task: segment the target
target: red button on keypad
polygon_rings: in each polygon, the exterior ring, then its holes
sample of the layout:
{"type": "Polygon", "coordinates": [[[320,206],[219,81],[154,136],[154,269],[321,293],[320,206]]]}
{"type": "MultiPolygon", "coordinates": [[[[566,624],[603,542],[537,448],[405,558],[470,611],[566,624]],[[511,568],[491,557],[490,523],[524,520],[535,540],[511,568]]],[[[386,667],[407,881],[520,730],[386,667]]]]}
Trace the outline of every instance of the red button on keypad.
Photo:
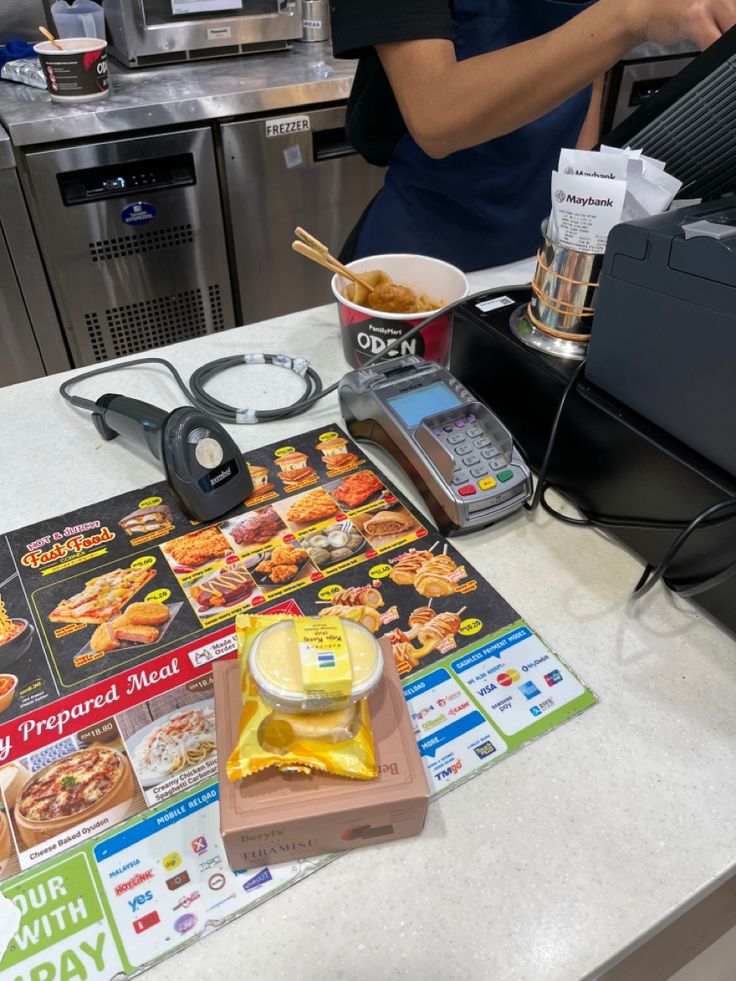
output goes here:
{"type": "Polygon", "coordinates": [[[458,491],[459,495],[464,496],[468,496],[476,494],[476,487],[470,483],[459,488],[458,491]]]}

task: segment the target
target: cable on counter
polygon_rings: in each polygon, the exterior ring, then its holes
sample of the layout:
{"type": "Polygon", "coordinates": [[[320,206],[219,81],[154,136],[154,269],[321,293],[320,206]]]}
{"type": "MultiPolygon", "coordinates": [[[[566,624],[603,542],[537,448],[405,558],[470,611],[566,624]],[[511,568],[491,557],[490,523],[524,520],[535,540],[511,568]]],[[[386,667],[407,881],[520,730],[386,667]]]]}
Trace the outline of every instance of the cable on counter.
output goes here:
{"type": "MultiPolygon", "coordinates": [[[[231,424],[251,424],[283,419],[302,414],[318,401],[337,390],[339,381],[325,388],[319,375],[304,358],[275,354],[250,353],[221,358],[204,364],[193,372],[187,386],[176,367],[165,359],[156,357],[141,358],[121,364],[105,365],[66,380],[59,388],[61,396],[73,406],[91,412],[97,409],[93,400],[70,394],[71,387],[89,378],[142,365],[160,365],[168,370],[189,402],[207,412],[221,422],[231,424]],[[294,371],[304,381],[305,389],[295,401],[285,406],[273,409],[238,408],[222,402],[207,391],[206,384],[221,372],[240,366],[265,363],[294,371]]],[[[736,576],[736,561],[712,576],[686,582],[667,579],[666,572],[691,535],[699,528],[724,523],[736,517],[736,513],[721,516],[721,512],[736,509],[736,499],[729,499],[710,506],[689,521],[659,521],[633,517],[609,517],[588,513],[580,509],[583,519],[561,514],[546,501],[546,492],[553,486],[546,479],[565,407],[585,365],[582,360],[568,380],[556,410],[531,501],[525,507],[532,513],[540,506],[553,517],[567,524],[607,529],[622,528],[650,530],[680,530],[657,567],[647,564],[632,594],[633,600],[642,597],[661,580],[669,589],[684,597],[691,597],[722,584],[736,576]]],[[[464,303],[480,298],[528,288],[528,283],[481,290],[434,311],[378,354],[368,359],[362,367],[367,367],[384,359],[389,352],[415,335],[436,318],[449,312],[464,303]]]]}
{"type": "MultiPolygon", "coordinates": [[[[318,401],[337,390],[339,381],[324,389],[321,378],[305,358],[276,354],[246,353],[222,358],[206,363],[194,371],[190,377],[188,387],[174,365],[166,359],[153,357],[99,367],[66,380],[59,389],[62,398],[75,407],[91,412],[96,410],[96,403],[92,400],[70,394],[71,387],[89,378],[146,364],[160,365],[168,370],[190,403],[207,412],[219,421],[228,424],[250,424],[280,420],[301,414],[318,401]],[[206,390],[206,383],[223,371],[239,366],[264,363],[272,364],[295,372],[305,382],[305,390],[295,401],[283,407],[272,409],[237,408],[218,400],[206,390]]],[[[368,367],[385,358],[389,352],[415,335],[435,319],[474,299],[502,294],[510,290],[528,289],[529,283],[480,290],[434,311],[408,331],[390,343],[380,352],[367,360],[361,367],[368,367]]]]}

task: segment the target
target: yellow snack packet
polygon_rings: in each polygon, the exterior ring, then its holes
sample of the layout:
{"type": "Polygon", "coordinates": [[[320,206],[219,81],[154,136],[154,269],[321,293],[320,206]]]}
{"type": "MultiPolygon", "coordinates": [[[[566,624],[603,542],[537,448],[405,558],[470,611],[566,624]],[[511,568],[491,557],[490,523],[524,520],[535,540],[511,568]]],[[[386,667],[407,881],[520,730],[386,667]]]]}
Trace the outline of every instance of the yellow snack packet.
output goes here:
{"type": "Polygon", "coordinates": [[[315,770],[357,779],[375,779],[377,775],[373,738],[366,695],[380,680],[383,665],[380,647],[370,633],[352,621],[344,623],[336,618],[308,618],[279,614],[239,615],[236,621],[242,702],[238,741],[227,761],[228,780],[236,781],[272,766],[287,771],[309,772],[315,770]]]}

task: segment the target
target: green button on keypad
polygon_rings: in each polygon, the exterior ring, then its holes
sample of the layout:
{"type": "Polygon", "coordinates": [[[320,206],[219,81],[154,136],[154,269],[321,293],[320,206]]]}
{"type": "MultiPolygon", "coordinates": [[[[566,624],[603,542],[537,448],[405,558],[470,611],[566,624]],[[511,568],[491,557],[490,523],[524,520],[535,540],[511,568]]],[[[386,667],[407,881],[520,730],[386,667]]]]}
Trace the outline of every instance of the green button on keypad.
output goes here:
{"type": "Polygon", "coordinates": [[[509,469],[506,469],[496,473],[496,479],[501,482],[505,482],[513,477],[513,471],[509,469]]]}

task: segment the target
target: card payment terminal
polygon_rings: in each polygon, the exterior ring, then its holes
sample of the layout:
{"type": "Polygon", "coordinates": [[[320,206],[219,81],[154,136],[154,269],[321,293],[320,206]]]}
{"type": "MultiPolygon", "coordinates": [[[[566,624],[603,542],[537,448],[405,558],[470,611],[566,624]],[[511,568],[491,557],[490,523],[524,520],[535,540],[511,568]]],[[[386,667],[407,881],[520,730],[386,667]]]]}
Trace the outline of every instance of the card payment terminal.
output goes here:
{"type": "Polygon", "coordinates": [[[339,384],[340,406],[349,431],[355,439],[374,442],[394,457],[420,491],[440,531],[445,534],[470,532],[502,519],[527,502],[531,491],[531,475],[510,434],[497,417],[444,368],[416,356],[406,356],[347,373],[339,384]]]}

